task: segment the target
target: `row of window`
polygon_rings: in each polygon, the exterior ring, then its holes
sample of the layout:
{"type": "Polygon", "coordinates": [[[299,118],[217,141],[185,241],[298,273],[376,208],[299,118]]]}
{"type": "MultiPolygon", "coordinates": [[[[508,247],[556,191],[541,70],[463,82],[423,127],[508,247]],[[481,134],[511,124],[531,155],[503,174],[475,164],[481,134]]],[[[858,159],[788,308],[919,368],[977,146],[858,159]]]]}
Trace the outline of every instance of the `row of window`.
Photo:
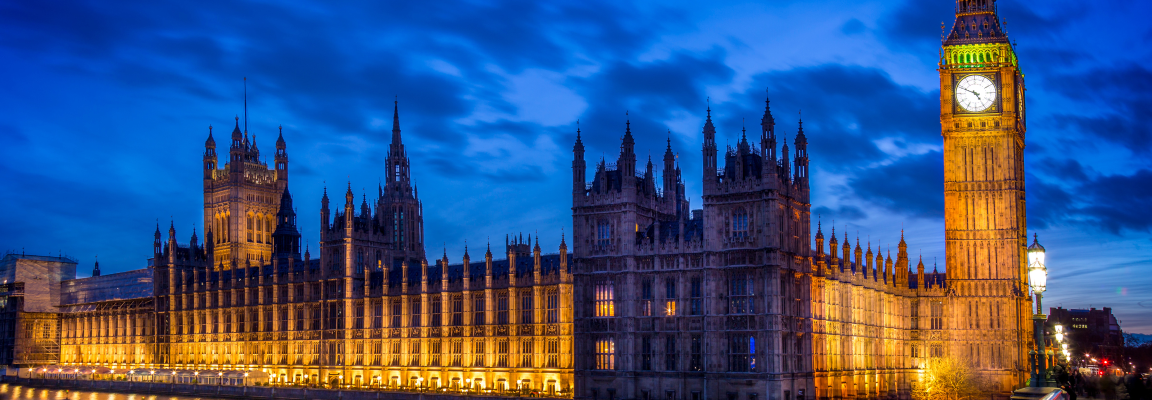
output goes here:
{"type": "MultiPolygon", "coordinates": [[[[751,335],[733,334],[727,338],[728,372],[758,372],[756,338],[751,335]]],[[[594,343],[591,363],[594,369],[607,370],[616,370],[616,347],[615,338],[606,337],[598,339],[594,343]]],[[[680,349],[677,342],[677,337],[669,335],[663,339],[663,371],[677,371],[681,369],[680,360],[680,349]]],[[[704,345],[701,336],[696,335],[690,338],[687,371],[704,371],[704,345]]],[[[654,370],[654,349],[652,336],[642,336],[640,342],[639,366],[642,371],[654,370]]]]}
{"type": "MultiPolygon", "coordinates": [[[[344,329],[343,308],[339,303],[327,304],[329,311],[322,317],[322,305],[303,305],[277,310],[234,310],[215,313],[178,314],[172,317],[172,333],[177,334],[210,333],[230,333],[316,330],[321,328],[321,321],[325,322],[323,329],[344,329]]],[[[447,305],[442,303],[443,296],[433,295],[429,302],[430,313],[425,317],[421,302],[408,302],[408,327],[421,327],[427,317],[427,326],[437,327],[445,325],[456,326],[464,325],[463,295],[449,295],[447,305]]],[[[390,327],[402,327],[403,314],[402,299],[393,299],[386,310],[382,301],[372,301],[365,307],[354,307],[353,329],[384,328],[385,311],[390,311],[390,327]]],[[[89,337],[110,336],[113,332],[122,333],[126,322],[115,319],[98,318],[94,319],[82,318],[67,322],[66,337],[89,337]]],[[[536,308],[534,294],[531,290],[519,293],[519,319],[514,323],[523,324],[536,324],[536,308]]],[[[551,289],[544,293],[543,323],[560,323],[559,290],[551,289]]],[[[509,293],[496,294],[495,324],[510,324],[509,293]]],[[[486,323],[486,297],[478,293],[472,297],[473,304],[472,319],[474,325],[486,323]]],[[[142,319],[136,319],[131,323],[137,326],[137,332],[145,326],[142,319]]],[[[205,301],[202,295],[198,301],[205,301]]],[[[281,287],[282,291],[286,292],[286,287],[281,287]]]]}
{"type": "MultiPolygon", "coordinates": [[[[473,341],[471,354],[465,354],[462,340],[430,341],[426,344],[419,340],[353,341],[347,343],[332,343],[324,348],[310,343],[287,344],[245,343],[212,346],[172,345],[172,358],[175,363],[246,363],[315,365],[321,361],[321,356],[331,364],[367,365],[382,366],[446,366],[546,368],[562,368],[560,339],[549,339],[542,341],[542,352],[537,351],[533,339],[521,340],[499,340],[492,343],[493,354],[487,354],[488,341],[473,341]],[[404,342],[407,348],[407,358],[403,357],[404,342]]],[[[123,346],[94,346],[81,352],[66,348],[62,351],[67,362],[105,362],[113,360],[141,359],[145,356],[143,347],[128,348],[123,346]]],[[[169,355],[166,348],[160,355],[164,364],[169,355]]]]}
{"type": "MultiPolygon", "coordinates": [[[[750,274],[744,273],[734,273],[729,277],[728,293],[727,314],[756,314],[754,283],[750,274]]],[[[603,281],[594,285],[594,317],[609,317],[616,316],[615,309],[614,281],[603,281]]],[[[676,278],[664,278],[664,303],[659,315],[670,316],[677,316],[678,290],[676,278]]],[[[703,294],[702,279],[698,277],[693,277],[689,279],[688,315],[703,315],[703,294]]],[[[654,316],[653,303],[653,279],[641,280],[640,316],[654,316]]]]}

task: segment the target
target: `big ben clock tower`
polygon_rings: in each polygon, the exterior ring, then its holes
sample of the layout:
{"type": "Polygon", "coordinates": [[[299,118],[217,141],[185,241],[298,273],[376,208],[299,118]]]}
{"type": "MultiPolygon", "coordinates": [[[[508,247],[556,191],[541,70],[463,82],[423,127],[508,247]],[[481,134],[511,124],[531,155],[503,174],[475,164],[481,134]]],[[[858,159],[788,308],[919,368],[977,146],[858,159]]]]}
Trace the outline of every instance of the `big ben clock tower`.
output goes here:
{"type": "Polygon", "coordinates": [[[1029,367],[1028,351],[1031,347],[1031,304],[1026,281],[1026,226],[1023,152],[1026,128],[1023,78],[1013,46],[1002,30],[994,0],[958,0],[955,22],[944,42],[940,62],[941,123],[944,155],[947,301],[949,356],[973,360],[976,368],[994,377],[1004,391],[1010,391],[1025,381],[1029,367]]]}

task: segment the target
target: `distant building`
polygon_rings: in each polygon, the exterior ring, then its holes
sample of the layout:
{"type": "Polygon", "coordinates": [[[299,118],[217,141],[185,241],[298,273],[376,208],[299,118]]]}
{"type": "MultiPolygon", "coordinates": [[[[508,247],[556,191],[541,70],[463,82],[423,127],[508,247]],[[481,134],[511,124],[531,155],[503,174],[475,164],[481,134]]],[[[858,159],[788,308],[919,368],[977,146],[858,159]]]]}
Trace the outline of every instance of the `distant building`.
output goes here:
{"type": "Polygon", "coordinates": [[[39,256],[9,253],[0,260],[0,364],[18,367],[57,364],[60,355],[59,317],[55,305],[60,304],[61,294],[61,282],[75,279],[77,261],[68,257],[39,256]]]}
{"type": "Polygon", "coordinates": [[[1078,355],[1089,354],[1103,356],[1118,354],[1124,344],[1124,336],[1118,321],[1111,311],[1111,307],[1083,309],[1065,309],[1059,307],[1051,308],[1047,322],[1049,332],[1054,332],[1054,326],[1058,324],[1062,325],[1067,333],[1071,349],[1078,355]]]}

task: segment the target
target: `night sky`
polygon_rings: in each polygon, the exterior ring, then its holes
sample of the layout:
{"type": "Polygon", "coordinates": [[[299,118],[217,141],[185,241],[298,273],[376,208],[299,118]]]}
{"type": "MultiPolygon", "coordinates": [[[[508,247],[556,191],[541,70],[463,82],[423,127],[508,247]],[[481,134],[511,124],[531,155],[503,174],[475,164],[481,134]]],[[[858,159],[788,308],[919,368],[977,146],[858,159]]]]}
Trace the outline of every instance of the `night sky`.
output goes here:
{"type": "MultiPolygon", "coordinates": [[[[828,236],[831,227],[883,249],[896,246],[903,226],[911,255],[943,269],[943,188],[937,64],[942,20],[951,28],[955,2],[944,0],[787,2],[626,2],[585,0],[568,2],[251,2],[210,0],[190,2],[0,2],[0,246],[0,250],[76,257],[86,277],[97,255],[105,274],[145,267],[157,219],[164,228],[174,219],[179,240],[186,243],[194,225],[203,236],[201,155],[210,124],[225,147],[236,115],[243,117],[243,78],[248,77],[248,127],[265,156],[273,155],[276,127],[282,125],[290,157],[290,183],[305,241],[317,248],[320,197],[324,183],[340,197],[351,179],[356,197],[376,191],[389,141],[393,100],[398,97],[404,138],[423,205],[429,257],[446,253],[458,263],[466,239],[476,255],[488,240],[501,244],[506,233],[541,234],[544,248],[553,251],[570,225],[571,150],[579,120],[590,166],[603,157],[614,162],[629,117],[641,166],[650,152],[658,164],[668,137],[680,158],[693,208],[700,207],[702,125],[709,96],[720,144],[739,141],[742,118],[755,133],[768,91],[779,134],[793,140],[801,109],[812,162],[813,209],[828,236]]],[[[1050,274],[1045,306],[1113,308],[1126,331],[1152,333],[1152,127],[1152,24],[1152,1],[1001,1],[1000,15],[1017,49],[1030,93],[1026,157],[1029,228],[1047,248],[1050,274]]]]}

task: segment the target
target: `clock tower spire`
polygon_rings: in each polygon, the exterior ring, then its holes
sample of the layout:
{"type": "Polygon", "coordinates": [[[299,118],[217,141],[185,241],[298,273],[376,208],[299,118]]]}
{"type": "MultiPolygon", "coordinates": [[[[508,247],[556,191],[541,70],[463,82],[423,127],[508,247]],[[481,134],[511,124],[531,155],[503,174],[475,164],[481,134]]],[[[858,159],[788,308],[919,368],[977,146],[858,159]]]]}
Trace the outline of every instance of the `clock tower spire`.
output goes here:
{"type": "Polygon", "coordinates": [[[1026,228],[1023,150],[1025,135],[1024,80],[1014,50],[999,21],[995,0],[958,0],[953,28],[944,39],[939,66],[945,190],[947,316],[951,321],[946,322],[949,356],[981,360],[977,367],[1000,386],[1000,391],[1009,392],[1026,379],[1028,372],[1032,313],[1026,278],[1026,228]]]}

